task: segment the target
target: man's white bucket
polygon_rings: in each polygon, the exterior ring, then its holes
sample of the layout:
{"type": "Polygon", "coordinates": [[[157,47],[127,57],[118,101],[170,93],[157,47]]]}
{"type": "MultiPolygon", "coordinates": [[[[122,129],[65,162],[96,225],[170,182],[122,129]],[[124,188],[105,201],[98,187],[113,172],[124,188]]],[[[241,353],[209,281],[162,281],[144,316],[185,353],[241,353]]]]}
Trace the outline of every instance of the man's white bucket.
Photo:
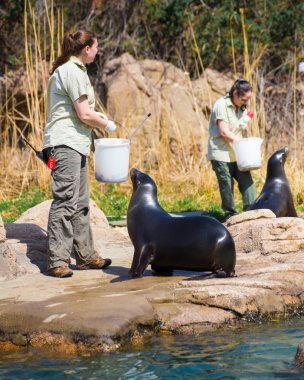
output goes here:
{"type": "Polygon", "coordinates": [[[263,139],[256,137],[250,137],[248,138],[240,139],[233,144],[237,162],[237,165],[240,171],[247,171],[257,169],[261,167],[261,146],[263,139]]]}
{"type": "Polygon", "coordinates": [[[109,138],[94,139],[95,149],[94,156],[95,174],[96,181],[112,183],[127,181],[128,177],[129,161],[130,147],[131,139],[109,138]]]}

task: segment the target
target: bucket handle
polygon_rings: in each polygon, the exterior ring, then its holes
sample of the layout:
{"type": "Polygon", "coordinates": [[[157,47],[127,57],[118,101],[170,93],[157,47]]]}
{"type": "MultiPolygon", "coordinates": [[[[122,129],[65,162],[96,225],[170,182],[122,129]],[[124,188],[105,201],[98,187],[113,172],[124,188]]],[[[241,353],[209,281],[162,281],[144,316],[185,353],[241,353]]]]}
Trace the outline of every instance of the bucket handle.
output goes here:
{"type": "Polygon", "coordinates": [[[130,143],[131,145],[131,141],[134,135],[137,134],[138,131],[143,127],[147,120],[151,117],[151,113],[148,113],[144,120],[141,123],[135,130],[135,131],[132,132],[130,136],[128,129],[126,127],[122,126],[125,130],[126,129],[130,143]]]}

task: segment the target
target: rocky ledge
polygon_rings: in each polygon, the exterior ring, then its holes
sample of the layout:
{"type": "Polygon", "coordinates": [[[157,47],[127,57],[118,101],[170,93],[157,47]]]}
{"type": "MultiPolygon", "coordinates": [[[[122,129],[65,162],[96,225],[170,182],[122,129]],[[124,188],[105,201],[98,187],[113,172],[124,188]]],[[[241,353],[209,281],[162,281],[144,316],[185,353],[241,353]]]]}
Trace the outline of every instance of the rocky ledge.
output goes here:
{"type": "MultiPolygon", "coordinates": [[[[300,218],[276,218],[272,212],[266,210],[250,211],[231,218],[226,224],[235,239],[237,250],[237,278],[218,279],[207,273],[200,273],[175,271],[173,276],[154,276],[149,268],[142,279],[128,280],[128,274],[133,254],[133,249],[125,228],[111,228],[103,214],[92,201],[91,206],[91,219],[96,248],[104,257],[110,257],[114,263],[106,270],[74,271],[73,277],[65,279],[52,278],[45,274],[46,244],[46,225],[50,202],[46,201],[25,213],[15,224],[0,224],[0,351],[26,346],[55,349],[77,354],[101,351],[115,350],[126,342],[138,343],[146,335],[160,332],[173,333],[195,333],[230,326],[237,326],[240,322],[300,313],[303,307],[304,259],[304,221],[300,218]]],[[[76,263],[72,260],[72,269],[76,263]]]]}

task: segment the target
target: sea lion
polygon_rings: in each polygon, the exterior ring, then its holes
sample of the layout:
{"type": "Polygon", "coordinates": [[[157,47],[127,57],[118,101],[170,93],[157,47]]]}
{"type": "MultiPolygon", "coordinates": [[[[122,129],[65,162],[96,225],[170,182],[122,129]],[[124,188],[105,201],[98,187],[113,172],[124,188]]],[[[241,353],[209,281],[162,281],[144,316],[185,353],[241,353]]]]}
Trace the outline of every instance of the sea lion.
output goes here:
{"type": "Polygon", "coordinates": [[[157,198],[157,187],[153,179],[146,174],[136,169],[131,169],[130,174],[133,186],[133,191],[127,214],[127,225],[130,238],[134,246],[134,254],[131,268],[129,272],[131,278],[142,277],[146,268],[150,263],[153,270],[157,272],[171,272],[175,269],[198,271],[212,271],[218,277],[235,277],[236,252],[234,241],[228,230],[217,220],[207,216],[175,217],[168,214],[160,205],[157,198]]]}
{"type": "Polygon", "coordinates": [[[266,181],[259,196],[255,201],[247,210],[265,209],[269,209],[274,212],[277,217],[297,217],[297,212],[296,212],[290,187],[285,173],[284,166],[288,152],[288,147],[284,147],[273,154],[268,160],[266,181]]]}

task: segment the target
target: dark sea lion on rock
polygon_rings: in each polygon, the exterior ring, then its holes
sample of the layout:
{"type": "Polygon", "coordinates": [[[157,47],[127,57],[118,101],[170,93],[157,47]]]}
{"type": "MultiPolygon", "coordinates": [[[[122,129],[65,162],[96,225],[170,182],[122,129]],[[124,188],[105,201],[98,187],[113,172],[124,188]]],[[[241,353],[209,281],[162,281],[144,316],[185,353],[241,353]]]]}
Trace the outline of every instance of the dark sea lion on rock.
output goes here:
{"type": "Polygon", "coordinates": [[[274,212],[277,217],[297,217],[297,216],[290,187],[285,173],[284,166],[288,152],[288,147],[285,147],[277,151],[269,158],[267,168],[267,174],[266,181],[261,192],[261,193],[254,203],[250,206],[248,210],[265,209],[269,209],[274,212]]]}
{"type": "Polygon", "coordinates": [[[133,186],[133,192],[128,209],[127,218],[128,233],[134,246],[134,254],[131,268],[129,273],[132,278],[141,277],[149,264],[155,272],[171,272],[175,269],[198,271],[211,271],[219,277],[235,277],[236,251],[234,241],[228,230],[217,220],[207,216],[175,217],[168,214],[160,205],[157,198],[157,187],[152,178],[136,169],[132,169],[130,173],[133,186]]]}

